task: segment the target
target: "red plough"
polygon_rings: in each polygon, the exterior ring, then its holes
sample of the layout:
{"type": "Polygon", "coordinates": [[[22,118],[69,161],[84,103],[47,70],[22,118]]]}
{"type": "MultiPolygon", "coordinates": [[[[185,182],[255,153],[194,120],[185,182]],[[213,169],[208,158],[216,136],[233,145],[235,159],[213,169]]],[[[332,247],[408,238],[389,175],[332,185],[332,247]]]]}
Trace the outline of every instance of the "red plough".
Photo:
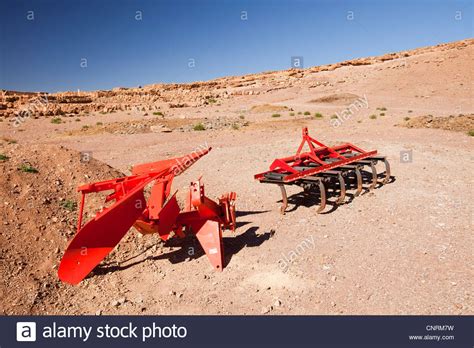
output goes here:
{"type": "Polygon", "coordinates": [[[72,284],[78,284],[112,251],[132,226],[143,234],[158,233],[165,242],[172,234],[182,238],[189,233],[194,233],[214,268],[221,271],[223,267],[222,229],[226,228],[235,231],[235,192],[224,194],[217,203],[205,196],[204,187],[200,179],[192,182],[184,211],[180,209],[175,194],[171,194],[171,185],[174,177],[180,174],[200,158],[209,152],[211,148],[177,158],[134,166],[130,176],[85,185],[78,188],[81,193],[80,209],[76,236],[69,245],[61,261],[58,271],[59,278],[63,281],[72,284]],[[112,205],[97,213],[95,217],[82,226],[82,220],[86,194],[112,190],[105,202],[114,201],[112,205]],[[145,197],[144,189],[148,184],[152,184],[148,201],[145,197]]]}
{"type": "Polygon", "coordinates": [[[320,192],[320,205],[317,211],[319,213],[324,210],[326,203],[326,185],[334,182],[338,184],[339,197],[335,203],[339,204],[344,202],[346,195],[346,178],[355,178],[357,190],[353,196],[358,196],[362,190],[363,180],[361,170],[364,166],[369,166],[371,170],[371,183],[368,190],[374,189],[378,182],[376,166],[377,162],[385,162],[385,174],[381,184],[389,183],[390,175],[390,165],[384,156],[377,156],[377,150],[365,151],[349,143],[333,147],[329,147],[309,136],[306,126],[302,133],[303,138],[297,150],[295,155],[274,160],[268,171],[255,175],[255,179],[263,183],[277,184],[281,188],[282,198],[281,214],[284,214],[288,204],[286,190],[284,185],[297,185],[303,187],[304,191],[309,193],[316,189],[320,192]],[[310,149],[306,152],[302,152],[305,145],[310,149]]]}

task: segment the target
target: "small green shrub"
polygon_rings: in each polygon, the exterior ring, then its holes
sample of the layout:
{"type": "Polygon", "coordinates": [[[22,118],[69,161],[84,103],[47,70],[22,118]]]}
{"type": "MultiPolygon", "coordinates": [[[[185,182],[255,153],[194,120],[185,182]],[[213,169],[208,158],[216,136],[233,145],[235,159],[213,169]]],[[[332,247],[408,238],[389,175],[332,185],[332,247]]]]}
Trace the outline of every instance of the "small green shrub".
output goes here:
{"type": "Polygon", "coordinates": [[[308,111],[306,111],[305,110],[304,115],[308,116],[306,115],[310,115],[312,114],[308,111]]]}
{"type": "Polygon", "coordinates": [[[245,119],[245,116],[244,115],[240,115],[239,118],[241,119],[245,119]]]}
{"type": "Polygon", "coordinates": [[[83,125],[82,128],[82,130],[86,130],[90,128],[89,127],[88,125],[83,125]]]}
{"type": "Polygon", "coordinates": [[[101,122],[97,122],[96,124],[97,126],[101,126],[104,124],[101,122]]]}
{"type": "Polygon", "coordinates": [[[332,114],[330,118],[332,119],[336,119],[339,117],[337,115],[333,114],[333,116],[332,114]]]}
{"type": "Polygon", "coordinates": [[[410,120],[410,117],[404,117],[404,121],[406,121],[410,120]]]}
{"type": "Polygon", "coordinates": [[[378,115],[382,116],[385,116],[385,113],[381,113],[378,115]]]}
{"type": "Polygon", "coordinates": [[[470,130],[466,133],[470,136],[474,136],[474,130],[470,130]]]}
{"type": "Polygon", "coordinates": [[[31,173],[38,173],[38,170],[30,165],[28,164],[22,164],[18,169],[22,171],[22,172],[31,173]]]}
{"type": "Polygon", "coordinates": [[[272,114],[272,117],[275,118],[281,117],[281,115],[277,113],[276,114],[272,114]]]}
{"type": "Polygon", "coordinates": [[[239,130],[240,126],[239,128],[239,125],[234,123],[235,124],[231,124],[233,125],[231,126],[233,130],[239,130]]]}
{"type": "Polygon", "coordinates": [[[302,115],[302,112],[298,112],[298,115],[302,115]]]}
{"type": "Polygon", "coordinates": [[[204,131],[206,129],[204,125],[201,123],[197,123],[199,124],[194,125],[193,130],[196,131],[204,131]]]}
{"type": "Polygon", "coordinates": [[[158,116],[164,116],[164,114],[160,111],[156,112],[153,112],[153,115],[158,116]]]}
{"type": "Polygon", "coordinates": [[[373,114],[368,117],[371,119],[376,119],[377,117],[377,116],[373,114]]]}
{"type": "Polygon", "coordinates": [[[76,210],[77,208],[77,203],[75,201],[69,200],[64,200],[59,203],[61,207],[71,212],[76,210]]]}
{"type": "Polygon", "coordinates": [[[318,112],[314,114],[314,117],[317,118],[323,118],[323,115],[320,113],[318,112]]]}
{"type": "Polygon", "coordinates": [[[62,119],[58,117],[54,117],[56,118],[51,119],[51,123],[55,124],[59,124],[62,123],[62,119]]]}
{"type": "Polygon", "coordinates": [[[0,154],[0,161],[5,161],[9,159],[9,157],[3,154],[0,154]]]}
{"type": "Polygon", "coordinates": [[[292,112],[288,115],[293,116],[295,116],[295,114],[296,113],[292,112]]]}
{"type": "Polygon", "coordinates": [[[385,107],[378,107],[377,110],[383,111],[387,111],[387,108],[385,107]]]}
{"type": "Polygon", "coordinates": [[[75,120],[76,122],[80,122],[82,120],[80,118],[76,118],[75,120]]]}

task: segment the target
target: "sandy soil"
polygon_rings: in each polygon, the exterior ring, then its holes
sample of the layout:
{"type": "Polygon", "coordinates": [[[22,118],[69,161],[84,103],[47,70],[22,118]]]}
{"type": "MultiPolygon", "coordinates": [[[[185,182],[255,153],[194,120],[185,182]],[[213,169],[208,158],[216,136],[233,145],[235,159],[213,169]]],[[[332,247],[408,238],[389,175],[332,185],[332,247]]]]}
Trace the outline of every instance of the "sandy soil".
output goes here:
{"type": "Polygon", "coordinates": [[[50,118],[27,119],[17,129],[7,122],[0,122],[0,135],[7,138],[0,144],[0,152],[10,158],[0,162],[2,173],[0,241],[2,252],[1,267],[0,308],[4,314],[407,314],[473,314],[473,189],[472,180],[474,139],[468,135],[471,119],[454,130],[399,127],[410,119],[420,116],[444,117],[473,114],[474,44],[466,47],[430,51],[399,59],[358,66],[343,66],[334,70],[288,77],[275,83],[275,89],[265,94],[236,96],[212,105],[167,109],[162,124],[171,131],[150,130],[149,120],[158,116],[138,111],[108,114],[92,113],[63,119],[62,124],[52,124],[50,118]],[[76,215],[64,208],[61,199],[74,200],[76,184],[112,177],[113,171],[99,160],[127,174],[131,165],[187,153],[206,143],[214,149],[175,181],[174,187],[184,192],[189,182],[202,174],[208,195],[213,198],[231,190],[237,192],[238,228],[235,234],[225,232],[226,269],[221,273],[215,272],[201,252],[190,258],[186,252],[189,246],[198,246],[194,240],[164,245],[156,236],[141,236],[133,230],[90,277],[77,286],[62,284],[55,278],[55,270],[74,228],[76,215]],[[279,215],[279,189],[253,181],[253,174],[266,170],[273,159],[292,154],[300,142],[301,126],[308,126],[312,135],[328,145],[350,142],[366,150],[376,149],[390,160],[394,181],[338,206],[333,204],[322,214],[316,214],[314,205],[301,199],[298,188],[290,189],[290,213],[279,215]],[[142,122],[148,125],[142,132],[120,132],[121,123],[142,122]],[[91,151],[95,161],[84,164],[76,151],[91,151]],[[16,168],[28,161],[40,173],[26,173],[16,168]],[[205,131],[193,131],[193,125],[207,122],[205,131]],[[38,203],[32,209],[24,204],[31,200],[38,203]],[[411,161],[402,161],[407,150],[411,161]],[[84,124],[96,130],[82,131],[84,124]],[[45,195],[52,203],[42,204],[45,195]],[[295,253],[299,254],[290,262],[286,261],[295,253]]]}

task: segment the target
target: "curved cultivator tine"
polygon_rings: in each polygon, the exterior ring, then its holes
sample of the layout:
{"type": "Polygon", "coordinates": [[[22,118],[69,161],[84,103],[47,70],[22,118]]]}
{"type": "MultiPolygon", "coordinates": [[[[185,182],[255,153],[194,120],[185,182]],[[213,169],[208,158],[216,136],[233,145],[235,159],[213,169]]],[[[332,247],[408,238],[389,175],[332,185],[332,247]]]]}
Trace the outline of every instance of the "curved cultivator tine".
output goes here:
{"type": "Polygon", "coordinates": [[[372,162],[374,161],[370,161],[371,170],[372,174],[372,182],[370,186],[369,185],[369,190],[371,190],[375,188],[377,184],[377,171],[374,163],[372,162]]]}
{"type": "Polygon", "coordinates": [[[362,191],[362,176],[359,167],[356,167],[355,172],[356,177],[357,181],[357,189],[354,195],[357,197],[358,196],[359,196],[362,191]]]}
{"type": "Polygon", "coordinates": [[[142,189],[132,192],[99,214],[93,219],[84,225],[69,245],[61,261],[58,271],[58,276],[63,281],[75,285],[85,278],[116,246],[134,223],[140,216],[146,207],[146,203],[142,189]]]}
{"type": "Polygon", "coordinates": [[[346,194],[345,181],[341,173],[338,173],[338,179],[340,187],[340,195],[336,202],[338,204],[340,204],[344,202],[345,196],[346,194]]]}
{"type": "Polygon", "coordinates": [[[383,184],[387,184],[389,182],[391,175],[390,165],[387,159],[384,159],[385,169],[385,176],[382,182],[383,184]]]}
{"type": "Polygon", "coordinates": [[[320,200],[320,204],[317,210],[316,209],[316,213],[320,213],[325,209],[326,203],[326,190],[323,182],[320,178],[319,181],[320,200]]]}
{"type": "Polygon", "coordinates": [[[285,213],[285,211],[288,205],[288,202],[286,190],[283,184],[280,184],[279,186],[281,191],[282,197],[282,204],[280,208],[280,212],[283,216],[285,213]]]}

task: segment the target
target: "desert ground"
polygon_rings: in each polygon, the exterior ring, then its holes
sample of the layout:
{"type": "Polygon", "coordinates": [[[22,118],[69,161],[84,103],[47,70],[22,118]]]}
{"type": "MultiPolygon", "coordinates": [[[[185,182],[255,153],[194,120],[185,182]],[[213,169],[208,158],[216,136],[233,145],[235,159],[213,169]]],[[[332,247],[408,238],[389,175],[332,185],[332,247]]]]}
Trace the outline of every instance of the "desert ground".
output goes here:
{"type": "MultiPolygon", "coordinates": [[[[0,108],[0,249],[0,313],[5,314],[355,314],[473,314],[473,169],[474,129],[473,85],[474,77],[474,39],[323,66],[232,77],[191,84],[157,85],[90,92],[69,92],[53,94],[4,91],[0,108]],[[237,231],[224,233],[225,271],[216,273],[193,238],[164,243],[155,235],[142,236],[132,228],[114,251],[77,287],[60,282],[56,275],[60,257],[76,232],[78,185],[130,173],[131,165],[184,155],[203,145],[212,146],[211,152],[174,180],[174,189],[184,196],[190,182],[202,175],[208,197],[215,198],[228,191],[237,191],[237,231]],[[278,187],[259,183],[253,176],[268,169],[273,159],[293,155],[306,125],[313,137],[329,145],[349,142],[368,151],[375,149],[390,160],[393,177],[391,182],[336,206],[332,196],[325,212],[317,215],[314,203],[303,200],[298,187],[289,187],[289,211],[283,216],[279,211],[281,196],[278,187]],[[81,152],[91,153],[92,161],[82,161],[81,152]],[[198,250],[192,257],[186,251],[191,246],[198,250]]],[[[90,202],[89,215],[102,204],[98,198],[90,202]]]]}

